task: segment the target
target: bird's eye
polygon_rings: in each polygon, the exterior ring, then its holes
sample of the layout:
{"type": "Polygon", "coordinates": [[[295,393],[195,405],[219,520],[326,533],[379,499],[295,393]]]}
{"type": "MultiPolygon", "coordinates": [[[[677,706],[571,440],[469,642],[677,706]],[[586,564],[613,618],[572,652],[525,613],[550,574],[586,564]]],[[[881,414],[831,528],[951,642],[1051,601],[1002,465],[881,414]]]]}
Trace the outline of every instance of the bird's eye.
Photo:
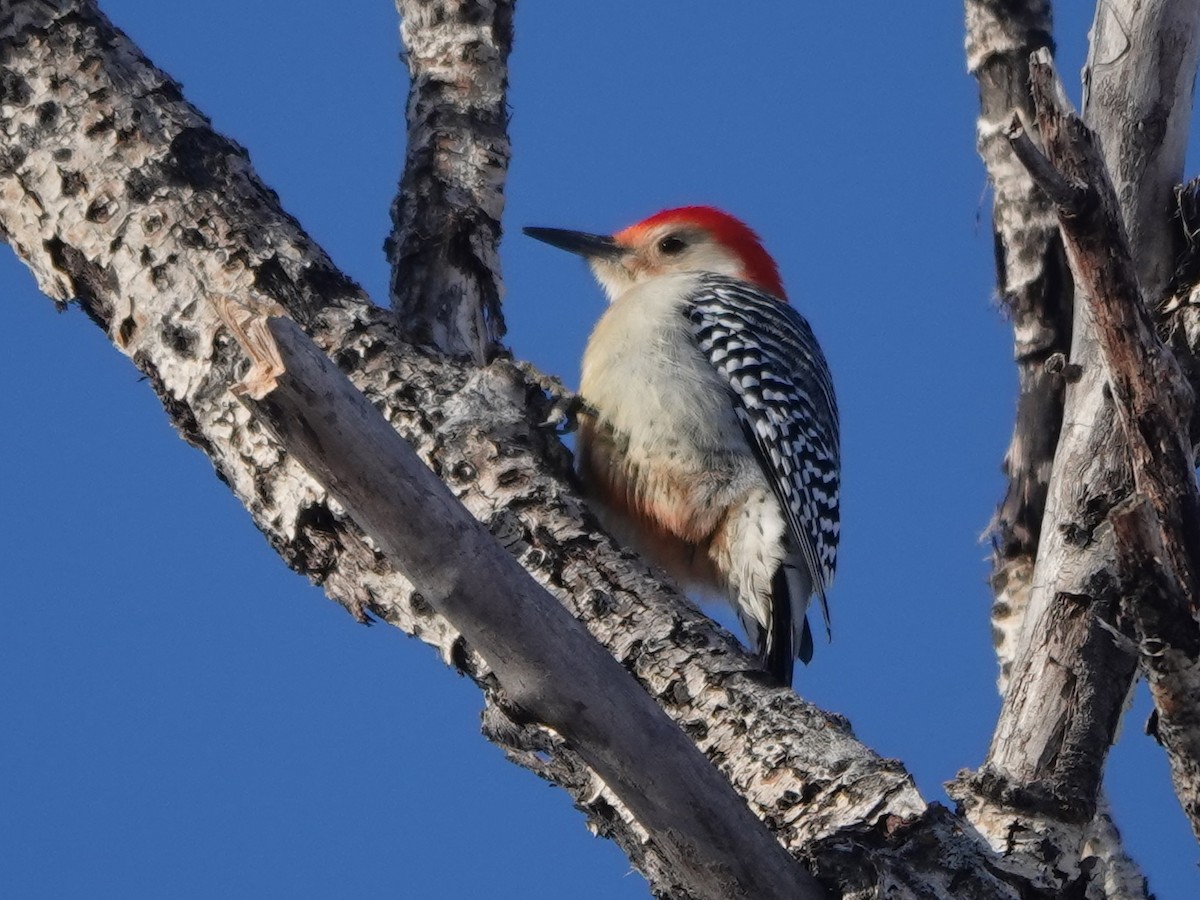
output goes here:
{"type": "Polygon", "coordinates": [[[674,235],[669,235],[658,241],[658,250],[665,255],[677,255],[685,249],[686,245],[685,241],[674,235]]]}

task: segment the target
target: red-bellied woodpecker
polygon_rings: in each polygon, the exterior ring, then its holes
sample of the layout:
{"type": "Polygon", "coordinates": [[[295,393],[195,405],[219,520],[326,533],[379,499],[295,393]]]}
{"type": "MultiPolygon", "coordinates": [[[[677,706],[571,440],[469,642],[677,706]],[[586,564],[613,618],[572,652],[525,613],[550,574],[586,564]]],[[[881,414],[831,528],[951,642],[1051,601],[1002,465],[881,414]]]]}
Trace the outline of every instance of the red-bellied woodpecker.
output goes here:
{"type": "Polygon", "coordinates": [[[813,644],[806,613],[812,595],[820,597],[827,630],[830,624],[825,594],[834,572],[839,533],[839,426],[830,370],[807,322],[787,303],[776,265],[752,230],[732,216],[707,206],[666,210],[610,236],[546,228],[525,228],[528,235],[585,257],[611,302],[590,337],[583,359],[577,456],[580,475],[610,528],[688,586],[719,589],[732,603],[766,671],[781,683],[790,684],[795,656],[809,662],[813,644]]]}

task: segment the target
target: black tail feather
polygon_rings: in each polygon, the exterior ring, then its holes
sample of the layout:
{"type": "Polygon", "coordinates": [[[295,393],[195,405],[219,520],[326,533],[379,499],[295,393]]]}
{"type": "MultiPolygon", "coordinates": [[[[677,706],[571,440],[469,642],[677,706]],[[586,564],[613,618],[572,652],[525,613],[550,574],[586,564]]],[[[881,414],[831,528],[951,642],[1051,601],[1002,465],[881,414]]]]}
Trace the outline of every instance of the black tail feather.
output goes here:
{"type": "MultiPolygon", "coordinates": [[[[793,645],[792,603],[784,565],[780,565],[772,578],[771,620],[765,631],[764,645],[761,649],[764,667],[773,680],[784,686],[791,686],[794,664],[797,653],[793,645]]],[[[811,657],[813,649],[811,635],[806,620],[799,654],[806,664],[811,657]]]]}
{"type": "Polygon", "coordinates": [[[806,665],[810,663],[813,655],[814,645],[812,632],[806,615],[802,625],[802,632],[800,645],[796,653],[797,657],[806,665]]]}

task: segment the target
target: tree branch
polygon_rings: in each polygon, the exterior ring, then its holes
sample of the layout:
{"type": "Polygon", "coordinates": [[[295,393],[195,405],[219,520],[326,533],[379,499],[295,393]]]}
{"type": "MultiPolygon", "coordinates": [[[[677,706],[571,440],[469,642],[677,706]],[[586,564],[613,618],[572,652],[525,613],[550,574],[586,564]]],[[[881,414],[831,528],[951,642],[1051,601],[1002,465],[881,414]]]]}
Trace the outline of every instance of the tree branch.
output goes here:
{"type": "Polygon", "coordinates": [[[725,780],[643,690],[564,608],[538,585],[453,496],[371,404],[291,320],[276,317],[268,323],[283,370],[250,404],[256,416],[374,539],[397,568],[407,573],[432,608],[453,623],[494,673],[516,718],[546,725],[565,738],[646,829],[690,894],[720,900],[733,897],[822,898],[826,893],[753,816],[725,780]],[[427,520],[440,524],[432,536],[427,520]]]}
{"type": "Polygon", "coordinates": [[[491,358],[504,331],[498,249],[510,146],[507,131],[507,60],[512,44],[513,0],[396,0],[410,76],[407,110],[407,147],[404,171],[392,209],[393,231],[385,246],[392,269],[391,300],[407,339],[454,356],[471,358],[480,366],[491,358]]]}
{"type": "Polygon", "coordinates": [[[1197,63],[1200,0],[1108,0],[1097,4],[1084,76],[1083,119],[1098,136],[1102,154],[1116,195],[1144,296],[1157,306],[1175,266],[1172,221],[1175,186],[1182,180],[1197,63]]]}
{"type": "MultiPolygon", "coordinates": [[[[1050,476],[1061,427],[1070,343],[1074,288],[1050,198],[1035,186],[1027,168],[1028,158],[1045,159],[1037,152],[1037,129],[1029,83],[1029,56],[1038,49],[1054,50],[1049,0],[965,0],[968,68],[978,81],[980,110],[977,126],[977,145],[993,191],[993,231],[998,295],[1012,323],[1018,383],[1017,407],[1012,437],[1003,462],[1009,487],[989,526],[992,548],[992,630],[999,666],[998,686],[1003,695],[1025,626],[1050,476]],[[1022,140],[1012,145],[1013,128],[1021,127],[1022,140]]],[[[1122,847],[1118,830],[1099,813],[1087,832],[1085,854],[1097,862],[1091,869],[1091,883],[1106,887],[1114,880],[1127,888],[1120,897],[1146,897],[1145,880],[1122,847]]]]}
{"type": "MultiPolygon", "coordinates": [[[[1194,394],[1200,395],[1200,178],[1196,178],[1176,188],[1171,238],[1176,269],[1162,299],[1146,297],[1153,304],[1158,334],[1174,354],[1194,394]]],[[[1200,416],[1194,413],[1189,434],[1194,450],[1200,446],[1200,416]]]]}
{"type": "Polygon", "coordinates": [[[1047,86],[1053,77],[1048,61],[1034,66],[1034,87],[1044,131],[1054,130],[1046,145],[1052,162],[1070,177],[1088,180],[1097,199],[1090,215],[1062,215],[1076,276],[1087,283],[1098,339],[1113,386],[1112,394],[1130,453],[1138,501],[1150,509],[1131,513],[1126,502],[1113,513],[1118,555],[1126,582],[1136,599],[1131,612],[1158,714],[1157,735],[1168,751],[1175,787],[1196,835],[1200,836],[1200,695],[1195,691],[1200,660],[1200,633],[1194,617],[1200,609],[1200,502],[1189,430],[1195,398],[1173,355],[1159,341],[1141,293],[1121,222],[1117,201],[1094,138],[1080,120],[1053,106],[1047,86]]]}
{"type": "MultiPolygon", "coordinates": [[[[1056,80],[1049,57],[1035,58],[1030,73],[1040,122],[1055,180],[1086,186],[1059,214],[1073,269],[1087,297],[1131,457],[1137,490],[1148,499],[1161,523],[1161,539],[1187,607],[1200,610],[1200,587],[1194,565],[1200,558],[1200,502],[1195,483],[1195,465],[1189,442],[1179,428],[1191,420],[1193,396],[1173,357],[1158,340],[1143,298],[1114,192],[1094,136],[1076,116],[1059,106],[1053,91],[1056,80]]],[[[1040,165],[1031,170],[1039,180],[1044,171],[1040,165]]]]}
{"type": "Polygon", "coordinates": [[[1005,132],[1015,112],[1026,122],[1033,122],[1033,109],[1028,87],[1028,59],[1033,50],[1053,47],[1049,0],[965,0],[967,66],[978,82],[980,111],[977,123],[977,146],[993,190],[992,223],[998,295],[1012,323],[1019,392],[1014,427],[1003,465],[1009,485],[988,529],[992,540],[993,634],[999,665],[999,685],[1004,691],[1026,617],[1051,468],[1061,426],[1065,379],[1046,365],[1049,358],[1069,355],[1073,288],[1052,209],[1011,150],[1005,132]]]}
{"type": "Polygon", "coordinates": [[[1164,563],[1169,555],[1162,543],[1163,530],[1152,503],[1140,495],[1114,512],[1112,518],[1120,558],[1130,583],[1130,605],[1136,638],[1155,707],[1150,733],[1166,748],[1175,790],[1196,837],[1200,840],[1200,703],[1200,631],[1184,600],[1186,592],[1164,563]]]}
{"type": "MultiPolygon", "coordinates": [[[[1125,448],[1112,438],[1116,426],[1105,371],[1089,314],[1077,303],[1071,358],[1082,378],[1067,389],[1064,425],[1055,459],[1026,630],[1013,679],[1022,684],[1008,691],[984,770],[975,778],[960,779],[954,790],[973,821],[997,848],[1013,844],[1013,826],[1027,814],[1036,827],[1021,837],[1051,865],[1073,873],[1082,839],[1082,819],[1092,815],[1101,767],[1133,673],[1132,660],[1117,642],[1093,641],[1091,629],[1080,627],[1079,610],[1110,614],[1121,609],[1121,581],[1107,515],[1131,491],[1132,479],[1125,448]],[[1093,740],[1108,731],[1108,741],[1093,740]]],[[[1196,62],[1193,38],[1147,31],[1122,58],[1127,83],[1148,92],[1132,103],[1138,110],[1157,104],[1164,121],[1186,116],[1191,92],[1176,89],[1191,83],[1196,62]],[[1152,49],[1138,50],[1162,40],[1181,52],[1162,55],[1152,49]]],[[[1164,160],[1183,159],[1179,146],[1159,147],[1113,138],[1113,145],[1145,157],[1121,163],[1129,171],[1168,176],[1164,160]]],[[[1162,135],[1179,144],[1185,136],[1177,129],[1166,129],[1162,135]]],[[[1151,216],[1150,207],[1139,205],[1124,214],[1151,216]]],[[[1157,233],[1148,221],[1138,230],[1141,239],[1157,233]]],[[[1121,128],[1143,127],[1144,123],[1122,120],[1121,128]]],[[[1131,247],[1136,259],[1142,246],[1131,247]]]]}
{"type": "Polygon", "coordinates": [[[1070,180],[1061,174],[1032,141],[1018,116],[1014,115],[1006,134],[1014,154],[1026,168],[1035,183],[1046,197],[1059,209],[1060,215],[1073,216],[1084,216],[1095,199],[1086,184],[1070,180]]]}
{"type": "MultiPolygon", "coordinates": [[[[912,841],[903,827],[926,809],[906,772],[857,744],[843,723],[804,703],[791,692],[764,688],[742,674],[755,666],[732,641],[605,537],[567,486],[570,463],[557,439],[529,423],[544,421],[550,402],[512,366],[499,361],[479,371],[418,352],[397,340],[391,317],[381,313],[337,270],[254,176],[243,150],[220,136],[93,6],[84,1],[30,2],[0,21],[0,58],[7,102],[0,110],[0,228],[51,297],[79,304],[147,376],[183,437],[204,451],[284,559],[359,617],[373,614],[431,644],[485,689],[487,731],[516,760],[568,789],[598,832],[613,837],[664,896],[679,892],[670,867],[628,812],[559,736],[535,723],[512,720],[487,666],[411,584],[388,564],[321,489],[257,427],[229,389],[241,364],[212,299],[253,296],[286,310],[325,348],[474,514],[578,617],[718,766],[787,847],[820,856],[820,841],[833,841],[822,877],[847,879],[871,859],[878,878],[907,863],[896,848],[925,853],[931,879],[946,878],[937,842],[912,841]]],[[[942,824],[941,840],[963,846],[963,835],[942,824]]],[[[958,856],[978,859],[980,851],[967,839],[958,856]]],[[[981,884],[996,883],[980,862],[981,884]]]]}

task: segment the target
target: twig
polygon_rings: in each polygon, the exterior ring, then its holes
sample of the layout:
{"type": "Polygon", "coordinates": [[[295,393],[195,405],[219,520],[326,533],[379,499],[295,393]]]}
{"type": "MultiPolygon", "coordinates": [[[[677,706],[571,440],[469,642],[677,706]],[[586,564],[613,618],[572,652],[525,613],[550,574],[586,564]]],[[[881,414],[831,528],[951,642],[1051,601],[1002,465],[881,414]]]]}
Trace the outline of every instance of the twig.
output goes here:
{"type": "Polygon", "coordinates": [[[1056,206],[1062,215],[1081,215],[1086,212],[1090,202],[1095,202],[1087,186],[1063,177],[1032,141],[1018,115],[1014,114],[1012,121],[1005,132],[1014,153],[1026,168],[1036,184],[1056,206]]]}

